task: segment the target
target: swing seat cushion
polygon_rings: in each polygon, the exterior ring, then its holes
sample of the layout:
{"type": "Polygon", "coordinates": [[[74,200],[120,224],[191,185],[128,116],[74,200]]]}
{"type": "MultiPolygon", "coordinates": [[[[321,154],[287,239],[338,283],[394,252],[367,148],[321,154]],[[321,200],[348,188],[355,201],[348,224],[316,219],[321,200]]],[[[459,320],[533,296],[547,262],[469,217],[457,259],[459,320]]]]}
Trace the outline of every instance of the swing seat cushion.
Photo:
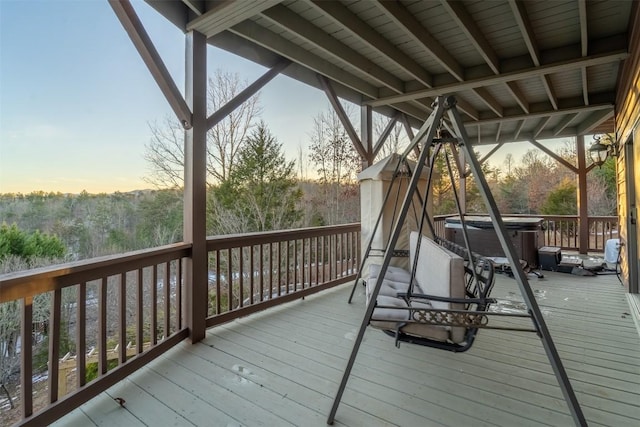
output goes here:
{"type": "MultiPolygon", "coordinates": [[[[442,297],[465,298],[465,281],[464,258],[452,252],[425,236],[421,236],[419,252],[417,247],[418,239],[418,232],[412,232],[410,236],[410,264],[411,266],[418,250],[418,259],[415,277],[424,294],[442,297]]],[[[431,301],[432,306],[436,309],[463,309],[463,304],[451,304],[447,302],[431,301]]]]}
{"type": "MultiPolygon", "coordinates": [[[[393,297],[395,297],[400,293],[404,293],[408,292],[411,277],[410,273],[402,268],[393,266],[389,266],[385,275],[378,295],[393,297]]],[[[366,283],[366,295],[367,301],[369,300],[377,281],[382,265],[374,264],[369,265],[369,277],[366,283]]],[[[413,293],[422,293],[422,289],[415,283],[413,293]]]]}
{"type": "MultiPolygon", "coordinates": [[[[419,236],[418,232],[412,232],[410,236],[410,266],[413,266],[413,260],[418,257],[416,266],[415,281],[412,294],[424,294],[442,297],[465,298],[465,280],[464,259],[424,236],[419,236]],[[420,237],[420,249],[416,248],[420,237]]],[[[403,321],[409,320],[410,312],[407,308],[407,302],[397,294],[408,292],[411,273],[391,266],[385,276],[377,300],[378,306],[399,307],[395,309],[376,308],[373,315],[372,326],[386,330],[394,331],[398,326],[402,326],[402,333],[443,341],[462,342],[465,338],[465,328],[433,325],[418,323],[409,323],[402,325],[403,321]],[[391,280],[391,278],[405,280],[391,280]]],[[[417,308],[449,309],[464,310],[464,304],[427,300],[417,301],[413,299],[410,307],[417,308]]],[[[367,300],[369,301],[378,277],[371,277],[367,282],[367,300]]],[[[372,272],[380,273],[380,266],[374,267],[373,264],[370,268],[372,272]]]]}
{"type": "MultiPolygon", "coordinates": [[[[371,326],[384,330],[394,331],[398,326],[402,326],[402,332],[406,334],[433,339],[441,341],[446,341],[451,339],[451,332],[454,328],[443,326],[415,323],[402,324],[407,320],[410,312],[406,310],[407,304],[403,299],[391,296],[379,295],[377,301],[380,306],[398,307],[397,309],[375,308],[373,316],[374,319],[385,319],[383,320],[371,320],[371,326]]],[[[412,308],[420,308],[429,309],[433,307],[429,302],[412,302],[412,308]]]]}

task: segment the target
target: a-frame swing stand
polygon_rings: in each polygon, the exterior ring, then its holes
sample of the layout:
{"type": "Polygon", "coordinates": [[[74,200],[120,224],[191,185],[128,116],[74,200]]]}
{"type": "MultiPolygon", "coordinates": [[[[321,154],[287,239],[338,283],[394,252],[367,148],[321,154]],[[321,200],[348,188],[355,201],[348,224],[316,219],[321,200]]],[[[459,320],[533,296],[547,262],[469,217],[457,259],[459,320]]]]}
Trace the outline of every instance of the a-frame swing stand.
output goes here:
{"type": "Polygon", "coordinates": [[[529,283],[516,254],[515,247],[509,238],[495,201],[473,150],[457,109],[455,98],[439,96],[434,104],[434,110],[414,138],[405,153],[409,153],[416,147],[421,147],[418,161],[410,179],[399,213],[386,246],[381,270],[373,290],[349,359],[327,420],[327,424],[333,424],[335,416],[368,325],[372,318],[385,273],[389,267],[393,254],[411,205],[413,197],[417,190],[419,177],[428,159],[429,148],[439,127],[443,125],[446,112],[450,121],[444,125],[457,139],[457,144],[468,159],[470,170],[477,182],[478,188],[487,208],[495,230],[505,254],[512,268],[514,276],[528,309],[528,313],[539,336],[575,423],[579,426],[587,426],[586,421],[580,406],[529,283]]]}

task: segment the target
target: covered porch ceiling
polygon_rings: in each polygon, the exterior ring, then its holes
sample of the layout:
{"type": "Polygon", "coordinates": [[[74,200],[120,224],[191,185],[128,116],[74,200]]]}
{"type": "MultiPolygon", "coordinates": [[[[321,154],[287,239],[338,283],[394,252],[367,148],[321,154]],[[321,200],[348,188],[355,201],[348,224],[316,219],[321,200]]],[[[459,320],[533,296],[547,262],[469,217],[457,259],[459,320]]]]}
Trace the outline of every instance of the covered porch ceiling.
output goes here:
{"type": "Polygon", "coordinates": [[[328,79],[339,96],[360,105],[367,105],[389,117],[401,112],[416,126],[428,117],[434,97],[445,94],[455,94],[469,135],[480,144],[488,144],[579,135],[600,132],[612,132],[616,93],[622,61],[628,56],[628,33],[632,27],[634,1],[545,0],[454,0],[400,1],[239,0],[211,1],[183,0],[174,2],[147,0],[158,11],[185,32],[193,30],[205,34],[208,43],[268,67],[273,67],[285,59],[292,62],[281,73],[322,89],[318,74],[328,79]]]}

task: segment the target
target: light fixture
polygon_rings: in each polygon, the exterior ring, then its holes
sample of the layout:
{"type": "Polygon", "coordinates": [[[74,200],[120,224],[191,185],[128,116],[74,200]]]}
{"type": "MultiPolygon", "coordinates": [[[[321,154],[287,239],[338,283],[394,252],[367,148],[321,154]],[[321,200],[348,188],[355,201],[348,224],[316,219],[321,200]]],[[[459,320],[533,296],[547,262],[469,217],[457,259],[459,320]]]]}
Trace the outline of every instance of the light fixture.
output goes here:
{"type": "Polygon", "coordinates": [[[607,134],[601,135],[593,135],[594,142],[589,148],[589,153],[591,158],[593,162],[596,166],[601,167],[605,162],[609,156],[617,157],[617,147],[611,136],[607,134]]]}

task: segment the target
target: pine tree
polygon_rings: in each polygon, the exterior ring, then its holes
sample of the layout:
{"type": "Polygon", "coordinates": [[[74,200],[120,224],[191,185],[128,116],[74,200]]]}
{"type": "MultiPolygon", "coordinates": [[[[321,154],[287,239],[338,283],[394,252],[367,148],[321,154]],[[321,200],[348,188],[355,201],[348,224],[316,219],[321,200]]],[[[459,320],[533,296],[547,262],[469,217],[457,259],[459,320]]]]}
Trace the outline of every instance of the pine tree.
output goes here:
{"type": "Polygon", "coordinates": [[[302,216],[302,211],[297,207],[302,195],[297,185],[294,161],[287,161],[283,153],[282,145],[271,135],[265,123],[261,122],[257,127],[246,139],[240,152],[236,166],[229,175],[229,179],[214,189],[215,207],[214,227],[216,232],[236,232],[261,231],[290,228],[298,224],[302,216]]]}

